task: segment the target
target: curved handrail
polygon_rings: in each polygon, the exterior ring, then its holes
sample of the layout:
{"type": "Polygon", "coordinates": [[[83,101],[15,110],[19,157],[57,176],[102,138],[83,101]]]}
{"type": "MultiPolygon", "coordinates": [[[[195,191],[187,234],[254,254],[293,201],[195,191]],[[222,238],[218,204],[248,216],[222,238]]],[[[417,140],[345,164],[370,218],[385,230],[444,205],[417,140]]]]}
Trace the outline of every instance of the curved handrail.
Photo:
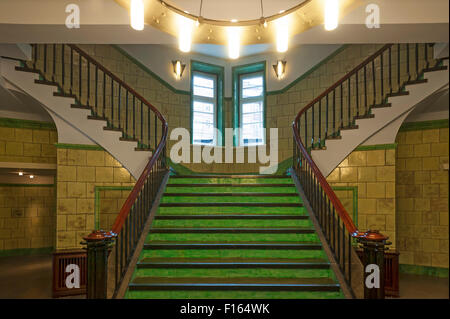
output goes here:
{"type": "Polygon", "coordinates": [[[161,138],[158,145],[150,158],[150,159],[123,205],[110,231],[114,237],[120,232],[126,219],[142,188],[145,182],[157,160],[163,151],[167,140],[168,130],[168,124],[166,120],[159,110],[138,93],[122,80],[111,72],[80,48],[76,45],[72,44],[67,45],[74,50],[84,58],[110,77],[133,95],[154,112],[161,122],[163,130],[161,138]]]}
{"type": "Polygon", "coordinates": [[[342,220],[349,233],[354,237],[361,237],[364,233],[359,231],[346,210],[334,192],[309,154],[299,134],[300,131],[298,125],[300,117],[309,109],[313,107],[314,105],[348,79],[392,46],[392,44],[386,44],[362,62],[334,84],[327,89],[303,108],[300,110],[292,124],[294,139],[297,145],[316,176],[322,188],[335,208],[339,216],[342,220]]]}

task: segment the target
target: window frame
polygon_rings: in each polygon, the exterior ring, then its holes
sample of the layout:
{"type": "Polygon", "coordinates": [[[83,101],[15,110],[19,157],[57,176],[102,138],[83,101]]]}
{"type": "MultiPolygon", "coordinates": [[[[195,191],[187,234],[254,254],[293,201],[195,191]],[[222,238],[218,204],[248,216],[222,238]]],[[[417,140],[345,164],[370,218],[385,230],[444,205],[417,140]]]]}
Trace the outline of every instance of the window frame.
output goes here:
{"type": "MultiPolygon", "coordinates": [[[[215,135],[213,144],[196,143],[195,145],[216,146],[222,146],[224,143],[224,136],[223,132],[224,122],[223,112],[222,111],[223,107],[224,67],[193,60],[191,60],[190,67],[190,113],[190,134],[191,144],[193,144],[194,111],[194,83],[193,79],[195,74],[203,74],[206,76],[211,76],[215,77],[215,101],[214,128],[223,134],[221,140],[215,135]]],[[[211,99],[198,96],[195,100],[206,101],[211,99]]]]}
{"type": "MultiPolygon", "coordinates": [[[[263,118],[262,121],[264,130],[266,127],[266,99],[267,95],[266,82],[266,61],[259,62],[253,63],[245,65],[237,66],[232,68],[232,76],[233,80],[232,87],[233,116],[233,128],[240,128],[242,115],[241,104],[241,76],[244,76],[257,73],[261,73],[263,78],[263,95],[262,99],[263,107],[262,114],[263,118]]],[[[234,135],[233,142],[235,147],[247,147],[251,146],[264,145],[266,144],[267,136],[266,131],[263,135],[263,141],[262,143],[246,145],[241,144],[241,136],[237,134],[234,135]]]]}

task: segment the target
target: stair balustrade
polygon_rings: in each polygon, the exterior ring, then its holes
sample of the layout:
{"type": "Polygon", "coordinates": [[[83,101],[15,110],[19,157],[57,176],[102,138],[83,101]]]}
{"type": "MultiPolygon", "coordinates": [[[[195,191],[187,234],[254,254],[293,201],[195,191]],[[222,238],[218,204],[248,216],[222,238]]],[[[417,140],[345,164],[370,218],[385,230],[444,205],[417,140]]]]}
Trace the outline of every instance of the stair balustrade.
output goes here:
{"type": "MultiPolygon", "coordinates": [[[[387,101],[389,97],[409,94],[404,90],[406,84],[417,84],[425,82],[422,78],[424,71],[440,70],[440,60],[433,60],[432,44],[386,44],[370,56],[299,111],[292,125],[294,141],[293,146],[293,169],[315,214],[338,265],[348,285],[352,287],[352,257],[354,244],[359,242],[364,250],[363,265],[376,264],[380,270],[380,278],[384,278],[384,252],[388,237],[374,230],[363,232],[359,230],[309,154],[312,150],[325,148],[325,140],[340,138],[341,130],[357,128],[354,120],[373,117],[370,110],[381,107],[390,107],[387,101]]],[[[384,298],[384,280],[381,279],[379,288],[371,289],[364,284],[364,298],[384,298]]],[[[365,278],[371,273],[365,273],[365,278]]]]}

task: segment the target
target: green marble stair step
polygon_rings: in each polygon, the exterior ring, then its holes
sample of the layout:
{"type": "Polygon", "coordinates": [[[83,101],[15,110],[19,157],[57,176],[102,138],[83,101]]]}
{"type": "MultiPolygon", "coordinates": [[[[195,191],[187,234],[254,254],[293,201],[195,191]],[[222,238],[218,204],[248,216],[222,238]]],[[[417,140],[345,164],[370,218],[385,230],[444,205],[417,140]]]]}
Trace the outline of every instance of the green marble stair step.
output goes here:
{"type": "Polygon", "coordinates": [[[175,196],[173,197],[164,195],[161,201],[162,204],[175,203],[216,203],[239,203],[243,204],[252,203],[278,203],[283,204],[292,203],[290,204],[296,203],[301,204],[300,197],[296,196],[266,196],[268,197],[260,196],[202,196],[200,193],[195,196],[175,196]]]}
{"type": "Polygon", "coordinates": [[[228,247],[220,246],[211,246],[207,247],[198,245],[194,246],[190,245],[191,247],[184,245],[183,246],[172,243],[165,243],[168,245],[158,245],[146,246],[150,249],[143,249],[140,256],[141,260],[145,258],[248,258],[267,258],[267,256],[274,258],[301,259],[309,258],[316,259],[327,259],[325,252],[322,250],[320,245],[316,248],[315,246],[305,247],[279,246],[276,248],[268,250],[264,246],[244,248],[249,246],[228,247]]]}
{"type": "Polygon", "coordinates": [[[295,259],[281,258],[254,258],[250,259],[242,258],[144,258],[137,263],[137,269],[148,269],[161,268],[166,269],[170,268],[207,269],[244,269],[251,268],[274,269],[330,269],[330,264],[326,259],[312,258],[295,259]]]}
{"type": "Polygon", "coordinates": [[[190,278],[152,277],[135,277],[129,285],[129,291],[146,290],[211,290],[215,291],[219,290],[238,291],[246,290],[251,291],[319,291],[337,292],[341,288],[332,279],[326,278],[225,278],[221,277],[217,278],[202,278],[200,277],[190,278]]]}
{"type": "Polygon", "coordinates": [[[297,193],[268,193],[264,192],[254,193],[223,193],[219,192],[215,193],[199,193],[195,192],[191,193],[176,193],[166,192],[163,197],[298,197],[297,193]]]}
{"type": "Polygon", "coordinates": [[[268,202],[244,202],[246,203],[238,202],[227,202],[224,201],[220,202],[202,202],[204,203],[196,202],[192,202],[194,203],[189,202],[161,203],[159,207],[301,207],[304,205],[301,203],[290,203],[282,202],[284,203],[274,202],[276,203],[268,202]]]}
{"type": "Polygon", "coordinates": [[[306,215],[297,215],[292,214],[288,215],[272,215],[268,214],[264,215],[235,214],[221,214],[199,215],[171,215],[159,215],[155,216],[155,221],[153,224],[157,223],[163,220],[167,221],[170,220],[178,221],[189,220],[191,221],[196,220],[220,220],[220,224],[225,221],[241,220],[238,222],[242,223],[242,220],[269,220],[271,224],[275,220],[289,220],[290,223],[293,220],[306,220],[310,218],[306,215]]]}
{"type": "Polygon", "coordinates": [[[297,190],[293,185],[289,187],[269,187],[271,186],[260,187],[251,185],[243,186],[211,186],[209,184],[198,187],[189,187],[181,185],[178,185],[174,187],[167,186],[165,190],[168,193],[197,193],[201,194],[208,193],[226,193],[230,194],[245,193],[290,193],[297,194],[297,190]]]}
{"type": "Polygon", "coordinates": [[[280,242],[271,242],[269,241],[264,243],[246,242],[230,242],[226,243],[220,242],[203,242],[199,241],[181,242],[170,242],[154,241],[152,242],[148,242],[144,244],[144,249],[204,249],[212,249],[216,250],[229,249],[252,249],[275,250],[321,250],[322,248],[320,242],[306,242],[302,243],[280,242]]]}
{"type": "Polygon", "coordinates": [[[333,272],[329,267],[324,269],[317,269],[294,267],[289,268],[263,267],[256,265],[245,267],[240,267],[236,265],[233,267],[220,267],[221,265],[207,267],[207,265],[200,267],[194,265],[190,267],[172,267],[164,268],[160,267],[154,268],[137,268],[134,274],[134,277],[160,277],[183,278],[189,277],[206,278],[222,277],[231,278],[256,278],[260,277],[271,278],[333,278],[333,272]]]}
{"type": "Polygon", "coordinates": [[[235,233],[152,233],[152,229],[147,237],[147,242],[154,241],[162,241],[181,242],[185,241],[214,242],[221,242],[225,243],[236,242],[260,242],[264,243],[269,242],[319,242],[318,234],[312,233],[235,233]]]}
{"type": "Polygon", "coordinates": [[[311,291],[276,291],[278,292],[270,291],[192,291],[188,290],[166,291],[160,291],[156,290],[150,291],[128,291],[126,293],[125,298],[130,299],[344,299],[345,297],[341,291],[334,292],[318,291],[315,292],[311,291]]]}
{"type": "Polygon", "coordinates": [[[178,179],[170,178],[169,183],[172,184],[199,184],[234,184],[238,185],[247,184],[251,185],[270,184],[281,184],[292,185],[292,178],[258,178],[254,179],[250,178],[184,178],[178,179]]]}
{"type": "Polygon", "coordinates": [[[300,227],[279,227],[277,228],[271,227],[213,227],[215,228],[210,227],[153,227],[151,231],[152,234],[240,234],[307,234],[312,234],[316,231],[312,228],[300,227]]]}
{"type": "Polygon", "coordinates": [[[285,175],[247,175],[243,174],[239,175],[240,174],[232,175],[210,175],[204,174],[206,175],[177,175],[171,176],[171,179],[200,179],[204,178],[205,179],[216,178],[247,179],[289,179],[292,177],[285,175]]]}
{"type": "Polygon", "coordinates": [[[312,227],[312,222],[308,219],[294,219],[290,218],[286,219],[244,219],[235,218],[227,216],[227,219],[211,219],[211,216],[202,215],[206,218],[196,219],[191,219],[192,215],[183,215],[188,218],[182,219],[170,219],[166,220],[162,219],[155,219],[152,224],[153,229],[160,227],[187,227],[191,228],[200,227],[257,227],[261,228],[266,227],[312,227]]]}
{"type": "Polygon", "coordinates": [[[305,208],[300,206],[292,207],[268,207],[264,206],[260,207],[239,207],[238,209],[235,207],[227,207],[223,206],[219,207],[175,207],[169,207],[158,207],[158,214],[163,215],[171,214],[172,215],[178,214],[182,215],[186,215],[190,214],[195,215],[203,215],[208,214],[212,215],[219,214],[235,214],[237,213],[245,215],[253,215],[271,214],[269,215],[278,214],[282,215],[291,214],[296,214],[304,216],[308,216],[305,208]]]}

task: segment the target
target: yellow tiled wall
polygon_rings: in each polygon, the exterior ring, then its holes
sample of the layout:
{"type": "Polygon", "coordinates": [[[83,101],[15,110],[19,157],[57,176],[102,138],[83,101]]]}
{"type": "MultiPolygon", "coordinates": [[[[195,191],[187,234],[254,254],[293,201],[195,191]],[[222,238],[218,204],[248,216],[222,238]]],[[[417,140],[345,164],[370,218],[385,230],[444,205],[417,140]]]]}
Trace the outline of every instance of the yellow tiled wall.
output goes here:
{"type": "Polygon", "coordinates": [[[56,149],[54,145],[57,141],[57,134],[56,130],[3,127],[0,124],[0,162],[18,162],[41,163],[56,163],[56,149]]]}
{"type": "Polygon", "coordinates": [[[35,185],[27,186],[16,185],[12,186],[2,186],[0,183],[0,250],[39,248],[49,248],[54,246],[55,236],[55,186],[39,186],[35,185]]]}
{"type": "Polygon", "coordinates": [[[95,186],[133,186],[135,181],[128,171],[108,153],[103,150],[57,148],[57,155],[58,172],[57,177],[57,234],[56,249],[69,249],[82,247],[79,243],[83,237],[92,231],[95,227],[94,220],[95,186]]]}
{"type": "Polygon", "coordinates": [[[405,264],[448,268],[449,257],[448,200],[448,170],[443,170],[443,164],[448,163],[449,155],[448,128],[405,131],[399,132],[397,136],[398,149],[396,170],[397,178],[396,194],[397,198],[398,248],[400,252],[400,263],[405,264]]]}
{"type": "MultiPolygon", "coordinates": [[[[395,182],[396,178],[395,169],[395,156],[396,150],[390,146],[386,149],[354,150],[348,157],[342,161],[336,169],[328,176],[327,180],[332,187],[337,186],[358,186],[358,228],[361,230],[378,230],[389,237],[392,243],[389,247],[396,248],[396,223],[395,182]]],[[[340,192],[336,192],[343,204],[350,205],[348,198],[348,194],[340,194],[340,192]]]]}
{"type": "Polygon", "coordinates": [[[114,223],[117,216],[122,206],[130,193],[130,190],[120,189],[109,189],[107,190],[100,190],[98,199],[99,201],[98,205],[99,223],[99,229],[110,229],[114,223]]]}

